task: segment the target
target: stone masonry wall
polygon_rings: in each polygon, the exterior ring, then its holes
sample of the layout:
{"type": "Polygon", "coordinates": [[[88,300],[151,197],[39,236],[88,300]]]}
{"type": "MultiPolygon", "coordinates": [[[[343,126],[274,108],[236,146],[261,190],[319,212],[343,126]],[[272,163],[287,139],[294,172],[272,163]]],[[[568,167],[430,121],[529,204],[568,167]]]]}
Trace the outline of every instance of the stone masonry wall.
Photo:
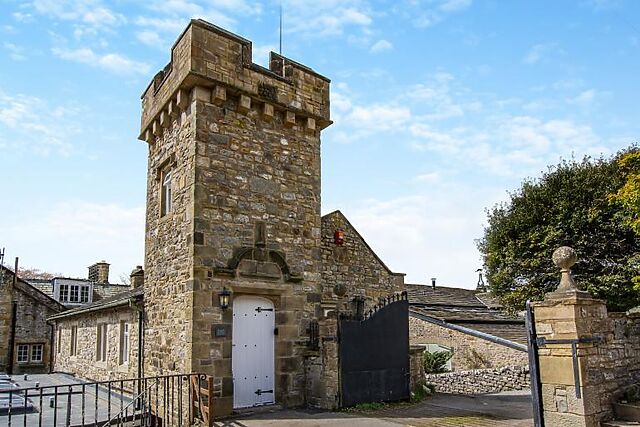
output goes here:
{"type": "Polygon", "coordinates": [[[190,103],[185,109],[171,119],[171,124],[149,146],[145,248],[145,310],[146,314],[145,341],[145,375],[157,375],[192,372],[191,356],[193,297],[192,269],[193,265],[193,232],[194,222],[193,199],[195,172],[195,115],[190,103]],[[172,175],[172,210],[165,217],[160,214],[162,170],[170,170],[172,175]]]}
{"type": "Polygon", "coordinates": [[[424,376],[427,383],[434,384],[438,393],[466,394],[477,394],[496,393],[504,391],[519,390],[529,389],[530,385],[529,366],[507,366],[499,368],[469,370],[438,374],[428,374],[424,376]]]}
{"type": "Polygon", "coordinates": [[[50,316],[57,313],[64,308],[50,299],[45,295],[29,285],[19,280],[14,287],[13,282],[13,272],[5,269],[2,275],[4,283],[0,285],[0,371],[7,371],[9,360],[9,352],[13,352],[13,373],[46,373],[50,370],[51,335],[51,329],[46,320],[50,316]],[[43,344],[42,362],[31,362],[31,347],[29,347],[29,362],[17,362],[17,347],[21,345],[43,344]],[[14,345],[13,349],[9,349],[13,303],[17,304],[14,345]]]}
{"type": "Polygon", "coordinates": [[[138,311],[128,306],[121,307],[83,314],[78,316],[60,319],[56,321],[56,328],[55,337],[61,337],[60,342],[54,345],[54,371],[69,373],[85,379],[99,381],[138,378],[138,311]],[[129,361],[125,364],[120,364],[120,329],[122,321],[129,323],[129,361]],[[107,356],[105,361],[97,361],[97,325],[107,323],[107,356]],[[71,326],[77,326],[77,349],[75,357],[70,355],[71,345],[71,326]]]}
{"type": "Polygon", "coordinates": [[[528,354],[514,349],[485,340],[471,336],[467,334],[430,323],[410,316],[409,326],[410,341],[412,345],[421,344],[438,344],[453,349],[453,356],[451,360],[452,370],[456,371],[468,369],[493,368],[515,365],[523,366],[528,364],[528,354]]]}
{"type": "Polygon", "coordinates": [[[17,355],[14,355],[14,373],[45,373],[49,371],[51,350],[52,343],[51,338],[52,330],[51,326],[47,324],[47,317],[57,314],[53,309],[42,303],[42,299],[46,299],[46,295],[32,295],[38,291],[34,290],[28,294],[17,290],[14,293],[17,310],[15,334],[15,341],[14,350],[21,344],[43,344],[43,353],[42,362],[36,363],[32,362],[24,363],[17,363],[17,355]]]}
{"type": "Polygon", "coordinates": [[[305,361],[306,381],[307,405],[312,407],[329,409],[333,410],[339,408],[339,395],[340,391],[339,378],[339,361],[337,333],[337,319],[333,317],[323,319],[319,322],[320,334],[322,338],[319,343],[319,347],[318,351],[309,351],[305,361]]]}
{"type": "Polygon", "coordinates": [[[552,295],[534,305],[537,337],[553,340],[592,339],[600,340],[595,343],[579,343],[577,351],[580,370],[581,398],[577,398],[570,344],[545,345],[539,349],[540,371],[542,387],[542,399],[546,425],[593,426],[613,417],[612,403],[617,400],[627,386],[640,383],[640,314],[608,313],[604,302],[578,292],[552,295]]]}
{"type": "Polygon", "coordinates": [[[386,297],[392,294],[404,291],[404,275],[390,271],[386,265],[381,261],[340,211],[336,211],[322,217],[322,264],[323,301],[329,301],[335,299],[333,289],[337,284],[346,287],[345,301],[350,301],[357,296],[364,296],[368,305],[376,304],[379,297],[386,297]],[[343,230],[345,234],[344,242],[341,246],[334,243],[334,234],[337,229],[343,230]]]}
{"type": "Polygon", "coordinates": [[[13,287],[11,284],[13,278],[6,269],[5,271],[0,271],[3,278],[3,283],[0,283],[0,371],[6,372],[9,361],[9,345],[12,319],[13,295],[13,287]]]}
{"type": "Polygon", "coordinates": [[[416,345],[411,345],[409,353],[410,359],[410,390],[414,391],[417,386],[425,382],[425,375],[423,361],[423,354],[425,350],[424,346],[416,345]]]}

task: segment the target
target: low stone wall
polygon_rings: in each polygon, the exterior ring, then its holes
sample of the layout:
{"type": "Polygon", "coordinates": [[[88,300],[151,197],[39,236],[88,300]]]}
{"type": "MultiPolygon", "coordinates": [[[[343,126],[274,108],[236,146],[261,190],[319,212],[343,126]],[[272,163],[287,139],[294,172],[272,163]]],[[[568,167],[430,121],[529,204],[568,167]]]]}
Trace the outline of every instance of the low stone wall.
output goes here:
{"type": "Polygon", "coordinates": [[[505,391],[526,389],[530,387],[530,379],[528,366],[509,366],[500,368],[459,371],[440,374],[429,374],[425,375],[426,382],[434,384],[436,388],[436,392],[442,393],[463,394],[478,394],[495,393],[505,391]]]}
{"type": "Polygon", "coordinates": [[[463,370],[497,368],[516,365],[521,366],[528,364],[528,356],[526,352],[517,350],[483,339],[412,317],[409,320],[410,342],[413,345],[436,344],[453,349],[453,356],[451,360],[452,371],[463,370]]]}

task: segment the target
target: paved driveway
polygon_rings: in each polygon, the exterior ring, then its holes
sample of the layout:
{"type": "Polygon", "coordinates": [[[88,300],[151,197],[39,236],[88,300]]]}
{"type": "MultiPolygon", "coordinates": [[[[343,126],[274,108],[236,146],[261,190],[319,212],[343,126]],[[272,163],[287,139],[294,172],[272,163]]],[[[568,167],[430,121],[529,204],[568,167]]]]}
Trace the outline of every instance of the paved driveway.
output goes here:
{"type": "Polygon", "coordinates": [[[530,395],[526,392],[507,392],[498,394],[470,396],[439,394],[426,399],[419,404],[402,406],[364,413],[322,412],[303,410],[286,410],[282,411],[272,410],[242,415],[233,419],[217,422],[215,426],[222,427],[302,426],[307,427],[323,426],[376,427],[396,427],[400,425],[422,427],[529,427],[533,426],[530,395]]]}

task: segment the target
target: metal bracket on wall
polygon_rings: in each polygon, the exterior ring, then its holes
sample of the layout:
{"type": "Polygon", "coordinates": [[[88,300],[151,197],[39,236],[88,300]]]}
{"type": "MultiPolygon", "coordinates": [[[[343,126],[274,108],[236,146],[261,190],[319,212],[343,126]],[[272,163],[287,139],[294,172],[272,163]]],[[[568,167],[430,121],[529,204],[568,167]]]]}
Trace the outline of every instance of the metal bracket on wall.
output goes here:
{"type": "Polygon", "coordinates": [[[571,344],[572,354],[573,372],[575,389],[576,399],[582,399],[581,393],[580,376],[577,353],[577,344],[584,344],[588,343],[593,344],[597,344],[602,342],[604,338],[598,336],[586,337],[576,339],[548,339],[541,337],[536,338],[536,343],[539,348],[549,344],[571,344]]]}

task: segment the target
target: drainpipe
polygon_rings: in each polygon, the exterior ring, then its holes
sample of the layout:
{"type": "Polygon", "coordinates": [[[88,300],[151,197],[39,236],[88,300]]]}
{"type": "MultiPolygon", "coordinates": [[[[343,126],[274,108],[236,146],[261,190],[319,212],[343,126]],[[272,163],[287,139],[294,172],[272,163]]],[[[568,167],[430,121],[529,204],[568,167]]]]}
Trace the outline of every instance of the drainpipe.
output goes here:
{"type": "Polygon", "coordinates": [[[8,361],[7,372],[10,376],[13,374],[15,337],[16,328],[17,310],[17,303],[13,301],[14,294],[17,281],[18,270],[19,260],[17,256],[15,260],[13,281],[12,282],[11,296],[12,302],[12,312],[10,334],[8,348],[8,361]]]}
{"type": "Polygon", "coordinates": [[[137,374],[138,378],[143,378],[143,367],[144,347],[143,343],[144,337],[144,331],[143,333],[144,325],[144,315],[143,311],[140,307],[138,313],[138,359],[137,374]]]}
{"type": "Polygon", "coordinates": [[[53,371],[54,361],[54,354],[58,344],[57,341],[54,344],[54,340],[56,337],[55,332],[57,324],[52,324],[54,323],[46,322],[49,324],[50,328],[49,354],[49,365],[48,372],[50,375],[53,371]]]}

